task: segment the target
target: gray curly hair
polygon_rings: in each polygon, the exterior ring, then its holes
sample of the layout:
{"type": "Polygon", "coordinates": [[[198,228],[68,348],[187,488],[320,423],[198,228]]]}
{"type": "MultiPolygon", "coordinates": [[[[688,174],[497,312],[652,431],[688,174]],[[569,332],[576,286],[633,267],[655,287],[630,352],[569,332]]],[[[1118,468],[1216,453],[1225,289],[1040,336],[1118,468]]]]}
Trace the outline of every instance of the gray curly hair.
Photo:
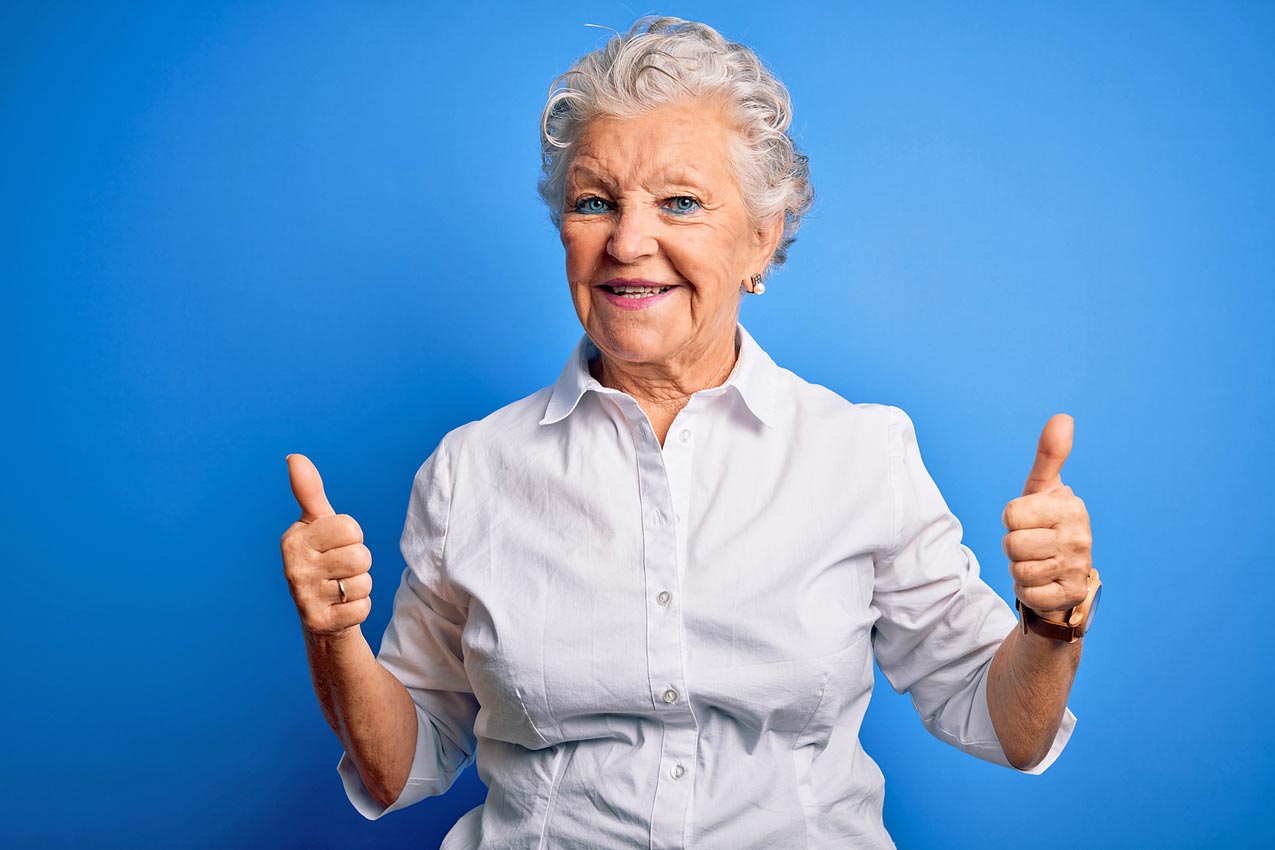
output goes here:
{"type": "Polygon", "coordinates": [[[730,42],[708,25],[675,18],[650,16],[638,19],[626,33],[613,36],[604,47],[583,56],[554,82],[541,119],[542,174],[538,187],[555,227],[561,227],[565,200],[565,182],[575,145],[588,121],[601,117],[631,117],[683,98],[721,97],[740,135],[732,158],[735,174],[752,220],[760,230],[782,212],[784,223],[782,236],[770,263],[773,268],[783,264],[804,215],[814,202],[807,157],[799,151],[790,134],[791,102],[787,89],[748,47],[730,42]]]}

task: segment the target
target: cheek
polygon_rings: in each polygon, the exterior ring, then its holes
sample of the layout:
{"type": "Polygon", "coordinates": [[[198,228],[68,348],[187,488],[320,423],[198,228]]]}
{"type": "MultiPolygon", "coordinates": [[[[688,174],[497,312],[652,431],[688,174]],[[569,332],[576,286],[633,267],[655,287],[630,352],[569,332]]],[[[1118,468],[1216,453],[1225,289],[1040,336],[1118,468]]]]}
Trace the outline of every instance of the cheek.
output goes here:
{"type": "Polygon", "coordinates": [[[720,231],[706,231],[680,242],[676,262],[684,271],[685,276],[697,283],[698,296],[715,301],[737,299],[738,291],[744,272],[739,244],[728,233],[720,231]]]}
{"type": "Polygon", "coordinates": [[[568,274],[568,280],[573,282],[582,275],[587,276],[598,260],[598,239],[586,231],[582,232],[578,229],[569,231],[565,229],[561,233],[561,239],[565,253],[565,263],[568,274]]]}

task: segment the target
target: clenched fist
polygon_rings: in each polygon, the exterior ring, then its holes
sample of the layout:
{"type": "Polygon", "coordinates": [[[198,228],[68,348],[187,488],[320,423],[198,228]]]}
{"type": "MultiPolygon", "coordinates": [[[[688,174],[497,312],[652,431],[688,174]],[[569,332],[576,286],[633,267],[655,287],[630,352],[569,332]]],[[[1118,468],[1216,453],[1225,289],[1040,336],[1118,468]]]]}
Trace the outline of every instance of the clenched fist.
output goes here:
{"type": "Polygon", "coordinates": [[[1009,570],[1014,581],[1014,593],[1022,603],[1045,619],[1064,622],[1070,610],[1086,600],[1089,574],[1092,566],[1090,521],[1085,505],[1060,479],[1061,469],[1072,448],[1074,420],[1066,414],[1057,414],[1048,421],[1040,437],[1036,458],[1021,497],[1008,502],[1003,513],[1003,522],[1008,531],[1003,540],[1003,548],[1010,561],[1009,570]]]}
{"type": "Polygon", "coordinates": [[[350,515],[337,515],[326,498],[321,478],[314,464],[303,455],[293,454],[287,457],[292,491],[301,511],[300,519],[286,530],[281,540],[284,573],[304,628],[314,634],[337,635],[363,622],[370,612],[372,581],[370,574],[371,553],[364,544],[361,528],[350,515]]]}

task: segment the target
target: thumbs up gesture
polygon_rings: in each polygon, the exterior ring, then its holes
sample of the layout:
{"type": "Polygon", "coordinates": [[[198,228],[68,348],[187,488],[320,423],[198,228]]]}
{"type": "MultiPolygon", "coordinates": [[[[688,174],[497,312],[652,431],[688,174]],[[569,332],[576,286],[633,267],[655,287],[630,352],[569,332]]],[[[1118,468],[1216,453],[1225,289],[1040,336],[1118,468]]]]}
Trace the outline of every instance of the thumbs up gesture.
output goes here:
{"type": "Polygon", "coordinates": [[[292,490],[302,515],[281,537],[281,547],[285,576],[304,628],[312,633],[335,636],[361,624],[370,613],[372,581],[370,575],[371,553],[364,544],[361,528],[350,515],[337,515],[325,496],[322,480],[314,464],[303,455],[294,454],[287,457],[292,490]]]}
{"type": "Polygon", "coordinates": [[[1042,431],[1035,460],[1021,496],[1009,502],[1003,511],[1003,522],[1008,531],[1003,540],[1003,548],[1010,561],[1009,570],[1014,582],[1014,593],[1023,604],[1047,620],[1064,621],[1070,611],[1086,599],[1088,578],[1092,563],[1091,552],[1092,541],[1088,514],[1084,504],[1061,480],[1061,469],[1072,448],[1074,420],[1066,414],[1057,414],[1051,418],[1042,431]]]}

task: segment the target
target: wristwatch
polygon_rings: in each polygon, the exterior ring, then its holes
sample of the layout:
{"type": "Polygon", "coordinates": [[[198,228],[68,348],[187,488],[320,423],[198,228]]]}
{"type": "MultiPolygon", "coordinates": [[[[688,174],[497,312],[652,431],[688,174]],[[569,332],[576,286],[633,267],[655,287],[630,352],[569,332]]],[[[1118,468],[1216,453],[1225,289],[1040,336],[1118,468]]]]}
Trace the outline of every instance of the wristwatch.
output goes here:
{"type": "Polygon", "coordinates": [[[1042,618],[1034,611],[1024,605],[1020,600],[1016,600],[1016,606],[1020,616],[1023,633],[1026,634],[1029,629],[1039,635],[1056,640],[1072,643],[1083,637],[1090,629],[1101,592],[1102,585],[1097,569],[1091,569],[1088,579],[1088,593],[1082,603],[1071,610],[1065,622],[1059,622],[1042,618]]]}

